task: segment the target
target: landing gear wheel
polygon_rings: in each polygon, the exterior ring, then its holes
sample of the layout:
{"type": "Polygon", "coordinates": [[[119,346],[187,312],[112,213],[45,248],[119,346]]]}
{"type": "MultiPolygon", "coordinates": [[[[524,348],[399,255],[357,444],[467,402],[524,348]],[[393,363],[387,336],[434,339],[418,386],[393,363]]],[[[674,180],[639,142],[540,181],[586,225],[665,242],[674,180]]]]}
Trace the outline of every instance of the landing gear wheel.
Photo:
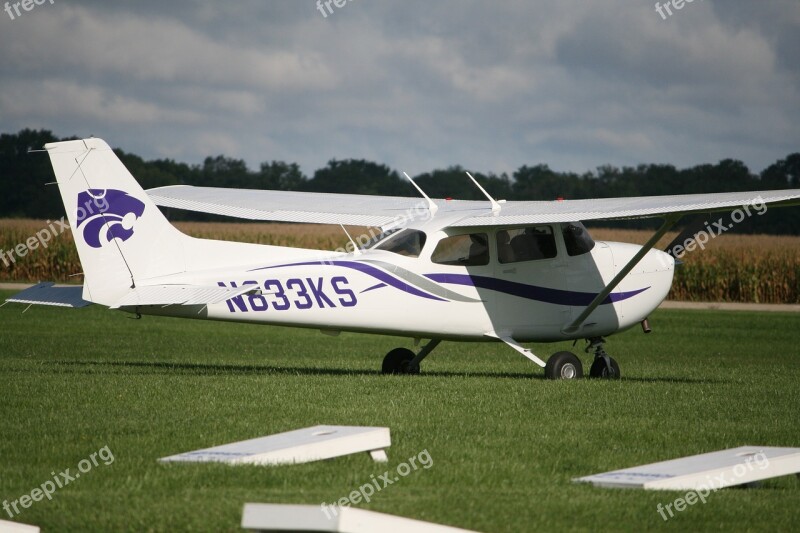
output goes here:
{"type": "Polygon", "coordinates": [[[611,379],[619,379],[621,375],[618,364],[615,359],[608,357],[609,362],[611,369],[611,373],[609,370],[608,365],[603,357],[596,357],[590,369],[590,377],[594,378],[611,379]]]}
{"type": "Polygon", "coordinates": [[[548,359],[545,368],[545,376],[549,379],[580,379],[583,375],[583,370],[582,365],[577,356],[567,351],[562,351],[554,354],[548,359]]]}
{"type": "Polygon", "coordinates": [[[415,353],[408,349],[404,348],[396,348],[388,353],[383,360],[382,371],[385,374],[419,374],[420,370],[418,365],[411,366],[411,362],[415,357],[415,353]]]}

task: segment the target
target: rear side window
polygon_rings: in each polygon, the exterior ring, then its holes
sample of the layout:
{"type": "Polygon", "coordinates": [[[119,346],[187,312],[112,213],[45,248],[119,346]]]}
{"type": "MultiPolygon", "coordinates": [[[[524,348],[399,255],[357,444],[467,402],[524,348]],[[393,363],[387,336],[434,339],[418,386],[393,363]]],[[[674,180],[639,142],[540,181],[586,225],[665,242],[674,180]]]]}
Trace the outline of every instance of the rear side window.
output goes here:
{"type": "Polygon", "coordinates": [[[431,257],[431,262],[439,264],[448,265],[471,266],[480,266],[489,264],[488,234],[484,233],[475,233],[447,237],[439,241],[431,257]]]}
{"type": "Polygon", "coordinates": [[[496,235],[499,262],[504,264],[553,258],[557,256],[557,249],[553,229],[550,225],[521,228],[499,230],[496,235]]]}

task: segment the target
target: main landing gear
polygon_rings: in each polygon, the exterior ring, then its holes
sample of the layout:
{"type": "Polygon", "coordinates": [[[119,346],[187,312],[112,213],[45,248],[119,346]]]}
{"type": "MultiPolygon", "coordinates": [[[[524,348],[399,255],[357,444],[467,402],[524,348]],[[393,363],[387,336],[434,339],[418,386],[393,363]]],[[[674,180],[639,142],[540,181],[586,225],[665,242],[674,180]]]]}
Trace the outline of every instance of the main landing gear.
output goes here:
{"type": "MultiPolygon", "coordinates": [[[[546,363],[537,357],[529,350],[521,346],[512,339],[504,337],[497,337],[511,347],[545,368],[545,376],[549,379],[578,379],[583,377],[583,367],[579,358],[574,354],[568,351],[561,351],[552,355],[546,363]]],[[[420,362],[426,357],[442,342],[438,339],[434,339],[429,342],[416,354],[411,350],[404,348],[397,348],[390,351],[383,360],[382,369],[383,374],[420,374],[420,362]]],[[[589,376],[593,378],[610,379],[620,379],[620,370],[616,361],[605,352],[604,348],[605,340],[601,337],[587,339],[588,344],[585,349],[586,353],[594,352],[594,360],[590,368],[589,376]]]]}
{"type": "Polygon", "coordinates": [[[420,362],[436,348],[442,340],[434,339],[429,342],[416,354],[411,350],[404,348],[397,348],[389,352],[385,357],[383,361],[382,370],[384,374],[420,374],[420,362]]]}
{"type": "MultiPolygon", "coordinates": [[[[589,376],[593,378],[620,379],[620,370],[617,362],[605,352],[604,347],[605,340],[601,337],[586,339],[589,343],[585,349],[585,353],[594,352],[594,360],[590,368],[589,376]]],[[[545,367],[545,376],[549,379],[577,379],[583,376],[583,367],[577,356],[566,350],[553,354],[548,360],[545,367]]]]}

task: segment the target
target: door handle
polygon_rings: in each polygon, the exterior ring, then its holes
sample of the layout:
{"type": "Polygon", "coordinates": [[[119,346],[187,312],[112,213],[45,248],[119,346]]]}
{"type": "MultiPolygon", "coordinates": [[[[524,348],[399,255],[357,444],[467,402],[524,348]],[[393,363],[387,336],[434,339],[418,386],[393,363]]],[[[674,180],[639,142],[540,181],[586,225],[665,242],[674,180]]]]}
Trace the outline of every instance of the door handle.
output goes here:
{"type": "Polygon", "coordinates": [[[517,271],[517,269],[515,268],[509,268],[511,269],[507,269],[503,270],[503,273],[507,274],[516,273],[517,271]]]}

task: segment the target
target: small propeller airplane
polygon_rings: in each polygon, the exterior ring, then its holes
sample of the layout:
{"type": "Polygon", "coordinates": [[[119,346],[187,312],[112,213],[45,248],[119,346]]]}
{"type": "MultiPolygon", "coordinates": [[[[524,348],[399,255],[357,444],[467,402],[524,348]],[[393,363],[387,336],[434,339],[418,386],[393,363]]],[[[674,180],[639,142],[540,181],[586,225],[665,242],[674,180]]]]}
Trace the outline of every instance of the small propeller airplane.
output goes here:
{"type": "Polygon", "coordinates": [[[410,179],[423,198],[209,188],[182,185],[143,190],[107,144],[98,137],[46,144],[83,268],[84,287],[59,287],[44,282],[14,295],[9,302],[80,307],[93,303],[135,314],[256,323],[311,328],[333,335],[343,331],[402,336],[426,343],[416,351],[398,347],[384,356],[382,372],[418,374],[421,362],[443,341],[502,342],[545,369],[547,379],[575,379],[583,376],[582,361],[572,352],[559,351],[544,361],[521,343],[587,340],[586,352],[595,355],[589,372],[591,377],[620,378],[619,364],[604,351],[605,338],[639,324],[649,333],[648,317],[669,294],[676,258],[653,247],[685,215],[769,206],[800,205],[800,190],[559,201],[496,201],[469,175],[487,201],[432,200],[410,179]],[[336,252],[202,239],[186,236],[169,223],[157,206],[256,220],[379,227],[381,233],[359,247],[349,235],[351,250],[336,252]],[[663,217],[663,224],[644,245],[594,241],[580,221],[663,217]]]}

